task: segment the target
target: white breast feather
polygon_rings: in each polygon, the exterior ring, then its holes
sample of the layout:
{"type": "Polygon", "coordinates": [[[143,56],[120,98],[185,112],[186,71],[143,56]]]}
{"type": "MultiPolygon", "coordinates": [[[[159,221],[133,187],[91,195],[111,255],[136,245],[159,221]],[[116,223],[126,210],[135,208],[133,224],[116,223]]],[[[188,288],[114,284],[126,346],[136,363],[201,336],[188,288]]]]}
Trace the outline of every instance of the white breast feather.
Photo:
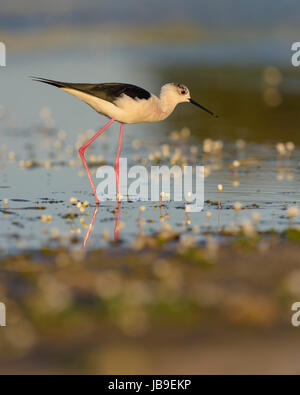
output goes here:
{"type": "Polygon", "coordinates": [[[159,99],[155,95],[151,95],[150,99],[134,99],[126,95],[124,95],[117,99],[115,103],[122,111],[122,117],[125,123],[133,123],[152,122],[159,121],[165,118],[166,114],[162,112],[159,99]]]}
{"type": "Polygon", "coordinates": [[[159,100],[154,94],[148,99],[134,99],[124,94],[113,103],[104,100],[94,96],[74,89],[66,88],[60,88],[63,90],[73,95],[88,104],[95,110],[100,113],[123,123],[130,123],[153,122],[165,119],[169,115],[162,111],[159,100]]]}

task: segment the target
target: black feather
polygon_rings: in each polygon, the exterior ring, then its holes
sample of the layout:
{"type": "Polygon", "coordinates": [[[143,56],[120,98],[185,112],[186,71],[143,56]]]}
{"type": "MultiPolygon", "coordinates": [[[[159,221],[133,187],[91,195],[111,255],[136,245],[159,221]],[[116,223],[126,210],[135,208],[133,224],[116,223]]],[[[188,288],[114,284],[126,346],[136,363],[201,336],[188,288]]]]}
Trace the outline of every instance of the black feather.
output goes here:
{"type": "Polygon", "coordinates": [[[37,77],[31,77],[36,81],[46,83],[55,86],[59,88],[68,88],[80,91],[91,95],[107,101],[113,103],[124,94],[132,98],[136,99],[148,99],[152,96],[148,91],[135,85],[123,83],[104,83],[100,84],[78,83],[68,83],[56,81],[51,80],[37,77]]]}

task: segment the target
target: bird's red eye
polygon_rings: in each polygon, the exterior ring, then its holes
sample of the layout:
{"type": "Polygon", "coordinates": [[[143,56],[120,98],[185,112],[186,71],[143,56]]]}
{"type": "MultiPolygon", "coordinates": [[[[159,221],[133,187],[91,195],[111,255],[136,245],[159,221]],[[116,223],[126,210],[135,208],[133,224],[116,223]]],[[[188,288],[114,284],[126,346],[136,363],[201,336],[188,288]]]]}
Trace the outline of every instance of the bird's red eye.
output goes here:
{"type": "Polygon", "coordinates": [[[181,90],[181,94],[184,95],[186,93],[185,90],[181,90]]]}

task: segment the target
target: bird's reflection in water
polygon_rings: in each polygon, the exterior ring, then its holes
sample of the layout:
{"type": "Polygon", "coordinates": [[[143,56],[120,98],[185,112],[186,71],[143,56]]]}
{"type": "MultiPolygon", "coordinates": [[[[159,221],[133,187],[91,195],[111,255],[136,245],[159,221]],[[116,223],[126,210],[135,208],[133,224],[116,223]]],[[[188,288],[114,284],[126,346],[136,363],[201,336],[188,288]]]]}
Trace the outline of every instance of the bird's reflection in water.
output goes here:
{"type": "Polygon", "coordinates": [[[93,229],[94,223],[99,207],[100,206],[96,205],[91,221],[86,234],[82,245],[82,248],[85,248],[86,245],[91,233],[93,229]]]}
{"type": "Polygon", "coordinates": [[[119,239],[119,228],[120,212],[121,203],[119,200],[117,203],[117,208],[115,214],[115,221],[114,238],[114,239],[116,243],[119,239]]]}
{"type": "MultiPolygon", "coordinates": [[[[99,209],[99,205],[97,205],[94,210],[94,212],[89,226],[82,245],[82,248],[85,248],[91,234],[93,230],[95,219],[97,215],[99,209]]],[[[115,221],[114,236],[114,240],[116,243],[119,239],[119,229],[120,213],[121,203],[122,202],[118,201],[115,212],[115,221]]]]}

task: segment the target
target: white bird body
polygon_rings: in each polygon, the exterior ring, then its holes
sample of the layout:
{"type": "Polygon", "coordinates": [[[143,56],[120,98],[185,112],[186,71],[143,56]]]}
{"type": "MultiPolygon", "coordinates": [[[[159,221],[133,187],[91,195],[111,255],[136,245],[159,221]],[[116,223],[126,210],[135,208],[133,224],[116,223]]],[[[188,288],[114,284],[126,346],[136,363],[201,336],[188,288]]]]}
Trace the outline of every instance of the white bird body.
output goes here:
{"type": "Polygon", "coordinates": [[[169,116],[175,107],[164,108],[160,99],[152,93],[150,99],[138,99],[125,95],[119,98],[113,103],[80,91],[68,88],[63,88],[61,89],[71,94],[91,106],[96,111],[99,113],[114,119],[119,122],[122,123],[130,124],[146,122],[154,122],[163,120],[169,116]]]}
{"type": "Polygon", "coordinates": [[[197,105],[203,109],[214,115],[214,114],[191,99],[188,88],[182,84],[172,83],[165,84],[161,89],[159,97],[135,85],[120,83],[89,84],[75,83],[67,83],[38,78],[36,80],[58,87],[62,90],[76,97],[91,106],[95,111],[119,122],[129,124],[147,122],[155,122],[165,120],[173,111],[178,103],[186,102],[190,102],[197,105]]]}

